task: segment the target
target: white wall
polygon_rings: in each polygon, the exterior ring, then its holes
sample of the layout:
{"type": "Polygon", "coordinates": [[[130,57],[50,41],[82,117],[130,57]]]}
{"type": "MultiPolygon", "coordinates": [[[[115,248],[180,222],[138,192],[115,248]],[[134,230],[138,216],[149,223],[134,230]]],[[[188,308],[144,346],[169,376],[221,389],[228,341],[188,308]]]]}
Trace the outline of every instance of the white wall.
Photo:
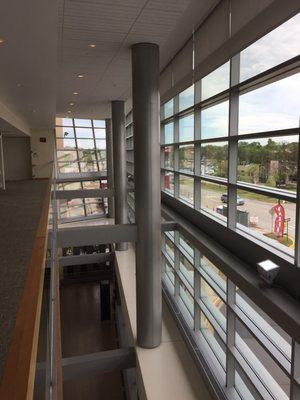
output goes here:
{"type": "Polygon", "coordinates": [[[18,180],[31,179],[32,175],[31,165],[30,144],[30,138],[26,137],[14,137],[4,136],[3,141],[4,161],[5,177],[6,181],[13,180],[18,180]]]}
{"type": "Polygon", "coordinates": [[[46,130],[37,130],[31,132],[31,146],[32,168],[33,178],[46,178],[51,177],[52,173],[53,166],[54,148],[54,130],[50,129],[46,130]],[[41,142],[39,138],[46,138],[46,142],[41,142]]]}

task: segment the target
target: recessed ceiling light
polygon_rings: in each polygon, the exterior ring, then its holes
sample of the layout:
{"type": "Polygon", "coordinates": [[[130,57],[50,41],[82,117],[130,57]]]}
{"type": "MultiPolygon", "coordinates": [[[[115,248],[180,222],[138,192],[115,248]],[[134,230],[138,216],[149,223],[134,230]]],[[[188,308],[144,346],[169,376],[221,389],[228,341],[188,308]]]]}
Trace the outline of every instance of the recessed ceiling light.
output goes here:
{"type": "Polygon", "coordinates": [[[78,95],[80,93],[76,92],[73,92],[73,95],[78,95]]]}
{"type": "Polygon", "coordinates": [[[76,104],[74,102],[70,102],[70,106],[74,106],[76,104]]]}
{"type": "Polygon", "coordinates": [[[5,41],[5,39],[0,37],[0,44],[3,44],[5,41]]]}
{"type": "Polygon", "coordinates": [[[96,46],[96,44],[89,44],[90,49],[91,48],[95,48],[96,46]]]}
{"type": "Polygon", "coordinates": [[[84,76],[84,74],[78,74],[77,77],[79,78],[83,78],[84,76]]]}
{"type": "Polygon", "coordinates": [[[23,85],[21,83],[17,83],[17,87],[21,87],[23,85]]]}
{"type": "Polygon", "coordinates": [[[70,114],[71,112],[71,110],[66,111],[70,114]]]}

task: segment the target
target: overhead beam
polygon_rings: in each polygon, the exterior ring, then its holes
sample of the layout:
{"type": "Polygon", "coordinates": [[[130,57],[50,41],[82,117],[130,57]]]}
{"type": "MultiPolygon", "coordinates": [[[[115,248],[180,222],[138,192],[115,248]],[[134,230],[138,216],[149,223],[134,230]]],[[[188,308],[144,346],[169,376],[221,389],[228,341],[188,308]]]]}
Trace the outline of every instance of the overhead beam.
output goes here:
{"type": "Polygon", "coordinates": [[[102,173],[96,172],[87,172],[85,173],[81,172],[83,173],[63,174],[59,174],[56,180],[57,184],[61,183],[78,182],[104,180],[108,179],[107,178],[107,173],[105,172],[100,172],[102,173]]]}
{"type": "Polygon", "coordinates": [[[123,370],[128,368],[132,368],[136,366],[136,357],[134,348],[124,348],[90,354],[62,359],[63,380],[69,380],[76,379],[84,375],[91,375],[123,370]]]}
{"type": "Polygon", "coordinates": [[[103,253],[87,254],[72,256],[64,256],[59,258],[59,265],[62,267],[80,265],[95,264],[107,262],[111,262],[113,261],[115,256],[114,252],[106,252],[108,253],[103,253]]]}
{"type": "Polygon", "coordinates": [[[68,200],[80,198],[109,198],[113,197],[114,193],[115,192],[111,189],[83,189],[79,190],[60,190],[56,191],[56,199],[66,199],[68,200]]]}
{"type": "MultiPolygon", "coordinates": [[[[62,359],[62,371],[63,381],[68,380],[74,380],[83,376],[88,376],[101,374],[111,372],[119,371],[136,367],[136,357],[134,347],[129,347],[127,348],[122,348],[78,356],[62,359]]],[[[36,384],[42,384],[45,376],[45,363],[40,363],[37,365],[36,376],[36,384]]]]}
{"type": "Polygon", "coordinates": [[[137,234],[137,230],[136,225],[124,224],[119,225],[106,225],[92,226],[78,227],[62,228],[58,230],[57,237],[57,241],[58,247],[64,247],[81,246],[105,244],[125,242],[132,242],[136,241],[137,234]]]}
{"type": "Polygon", "coordinates": [[[173,231],[177,230],[177,223],[174,221],[163,221],[161,224],[161,231],[164,232],[169,231],[173,231]]]}
{"type": "MultiPolygon", "coordinates": [[[[119,225],[103,225],[87,226],[64,228],[59,228],[57,235],[57,245],[62,248],[65,247],[82,246],[128,242],[135,242],[137,238],[137,228],[135,224],[121,224],[119,225]]],[[[81,256],[60,257],[60,261],[65,258],[72,259],[78,264],[67,264],[69,265],[78,265],[85,263],[80,261],[80,257],[86,257],[87,263],[94,263],[93,259],[97,260],[103,257],[103,262],[108,260],[104,260],[109,253],[104,253],[102,254],[96,254],[81,256]]],[[[161,228],[162,232],[171,231],[176,230],[176,223],[173,221],[165,221],[161,223],[161,228]]],[[[48,243],[51,243],[51,232],[49,232],[48,243]]],[[[65,266],[66,264],[60,264],[61,266],[65,266]]],[[[63,263],[67,262],[65,259],[63,263]]],[[[102,261],[95,261],[96,263],[102,261]]]]}
{"type": "MultiPolygon", "coordinates": [[[[79,265],[98,264],[106,262],[110,262],[114,261],[115,253],[113,252],[108,252],[104,253],[84,254],[72,256],[62,256],[58,258],[59,266],[62,267],[72,266],[79,265]]],[[[50,268],[51,266],[51,260],[49,257],[46,261],[46,268],[50,268]]]]}

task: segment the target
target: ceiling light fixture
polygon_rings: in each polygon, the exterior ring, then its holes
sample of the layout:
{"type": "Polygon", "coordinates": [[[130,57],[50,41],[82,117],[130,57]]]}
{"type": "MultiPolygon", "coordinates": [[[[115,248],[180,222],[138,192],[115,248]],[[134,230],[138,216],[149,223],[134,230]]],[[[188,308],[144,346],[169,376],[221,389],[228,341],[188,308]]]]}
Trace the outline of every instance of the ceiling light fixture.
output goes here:
{"type": "Polygon", "coordinates": [[[5,39],[0,37],[0,44],[3,44],[5,41],[5,39]]]}
{"type": "Polygon", "coordinates": [[[91,48],[95,48],[96,46],[96,44],[89,44],[90,49],[91,48]]]}
{"type": "Polygon", "coordinates": [[[77,77],[79,78],[83,78],[84,76],[84,74],[78,74],[77,77]]]}
{"type": "Polygon", "coordinates": [[[70,102],[70,106],[74,106],[76,104],[74,102],[70,102]]]}
{"type": "Polygon", "coordinates": [[[71,110],[66,111],[70,114],[71,112],[71,110]]]}
{"type": "Polygon", "coordinates": [[[80,93],[76,92],[73,92],[73,95],[78,95],[80,93]]]}

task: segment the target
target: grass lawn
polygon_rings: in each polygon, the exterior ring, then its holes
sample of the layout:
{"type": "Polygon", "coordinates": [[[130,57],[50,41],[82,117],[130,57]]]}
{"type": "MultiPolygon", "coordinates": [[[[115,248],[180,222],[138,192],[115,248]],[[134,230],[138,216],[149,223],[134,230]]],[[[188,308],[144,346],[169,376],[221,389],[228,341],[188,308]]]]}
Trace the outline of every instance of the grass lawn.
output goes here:
{"type": "Polygon", "coordinates": [[[283,236],[281,240],[279,240],[275,234],[271,232],[272,233],[264,234],[264,236],[265,236],[272,239],[276,240],[280,243],[284,245],[289,247],[293,245],[293,240],[285,235],[283,236]]]}

